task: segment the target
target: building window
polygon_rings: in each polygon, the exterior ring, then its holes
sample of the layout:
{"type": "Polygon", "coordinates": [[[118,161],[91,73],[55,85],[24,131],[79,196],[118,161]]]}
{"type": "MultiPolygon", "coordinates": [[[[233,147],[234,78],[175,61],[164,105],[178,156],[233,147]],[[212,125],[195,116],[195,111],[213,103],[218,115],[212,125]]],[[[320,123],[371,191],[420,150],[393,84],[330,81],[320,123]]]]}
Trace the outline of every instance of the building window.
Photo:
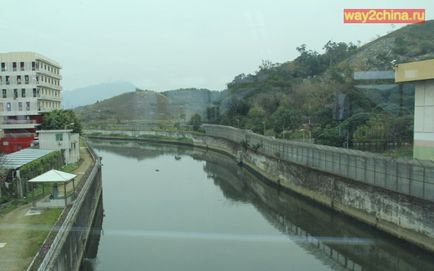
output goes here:
{"type": "Polygon", "coordinates": [[[19,74],[17,77],[17,84],[21,84],[21,77],[19,74]]]}
{"type": "Polygon", "coordinates": [[[10,83],[10,76],[6,76],[6,84],[9,85],[10,83]]]}
{"type": "Polygon", "coordinates": [[[24,71],[24,62],[20,62],[20,70],[23,71],[24,71]]]}
{"type": "Polygon", "coordinates": [[[2,96],[3,98],[7,98],[7,90],[6,89],[2,89],[2,96]]]}
{"type": "Polygon", "coordinates": [[[14,97],[15,99],[18,98],[18,90],[16,89],[14,89],[14,97]]]}
{"type": "Polygon", "coordinates": [[[30,102],[26,102],[26,111],[30,111],[30,102]]]}
{"type": "Polygon", "coordinates": [[[24,97],[22,98],[26,97],[26,89],[21,89],[21,97],[24,97]]]}
{"type": "Polygon", "coordinates": [[[11,110],[11,104],[12,103],[8,102],[6,108],[7,106],[7,111],[10,112],[11,110]]]}
{"type": "Polygon", "coordinates": [[[15,62],[13,62],[13,71],[16,71],[17,69],[17,63],[15,62]]]}
{"type": "Polygon", "coordinates": [[[29,75],[25,75],[25,84],[29,84],[29,75]]]}
{"type": "Polygon", "coordinates": [[[33,88],[33,97],[37,97],[37,89],[35,88],[33,88]]]}
{"type": "Polygon", "coordinates": [[[22,102],[18,102],[18,110],[21,111],[22,111],[23,108],[21,107],[23,107],[22,102]]]}
{"type": "Polygon", "coordinates": [[[6,70],[6,66],[4,62],[2,62],[1,65],[1,71],[5,71],[6,70]]]}
{"type": "Polygon", "coordinates": [[[54,136],[56,136],[56,141],[63,141],[63,134],[62,133],[58,133],[54,136]]]}
{"type": "Polygon", "coordinates": [[[35,71],[36,67],[36,63],[34,62],[32,62],[32,71],[35,71]]]}

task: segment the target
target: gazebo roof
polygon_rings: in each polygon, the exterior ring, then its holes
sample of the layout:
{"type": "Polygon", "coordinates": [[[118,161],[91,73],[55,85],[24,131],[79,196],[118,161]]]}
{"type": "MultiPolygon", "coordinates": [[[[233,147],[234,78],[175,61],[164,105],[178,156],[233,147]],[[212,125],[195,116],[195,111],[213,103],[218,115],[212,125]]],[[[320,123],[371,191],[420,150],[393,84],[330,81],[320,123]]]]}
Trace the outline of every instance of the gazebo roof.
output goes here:
{"type": "Polygon", "coordinates": [[[76,177],[77,175],[64,172],[56,170],[52,170],[48,171],[30,180],[27,182],[38,183],[66,183],[70,181],[76,177]]]}

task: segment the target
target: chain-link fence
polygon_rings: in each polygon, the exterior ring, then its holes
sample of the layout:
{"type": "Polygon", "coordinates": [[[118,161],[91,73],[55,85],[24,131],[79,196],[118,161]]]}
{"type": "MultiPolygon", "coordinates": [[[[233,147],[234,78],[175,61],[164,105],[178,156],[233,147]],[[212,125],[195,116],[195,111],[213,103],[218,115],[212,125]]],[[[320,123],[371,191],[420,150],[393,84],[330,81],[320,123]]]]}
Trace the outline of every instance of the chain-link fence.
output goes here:
{"type": "Polygon", "coordinates": [[[239,129],[232,127],[206,124],[202,126],[207,135],[226,139],[241,144],[268,156],[329,173],[358,181],[367,184],[384,188],[396,192],[427,200],[434,201],[434,163],[430,161],[413,160],[388,157],[377,154],[328,146],[282,140],[277,139],[256,134],[251,131],[239,129]]]}

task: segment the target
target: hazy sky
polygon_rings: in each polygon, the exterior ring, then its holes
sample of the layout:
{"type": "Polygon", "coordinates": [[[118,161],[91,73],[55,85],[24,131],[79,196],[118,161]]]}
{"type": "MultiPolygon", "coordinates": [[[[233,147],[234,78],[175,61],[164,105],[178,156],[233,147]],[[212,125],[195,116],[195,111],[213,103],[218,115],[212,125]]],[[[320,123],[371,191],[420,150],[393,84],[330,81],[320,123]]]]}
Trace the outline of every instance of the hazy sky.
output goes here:
{"type": "Polygon", "coordinates": [[[37,51],[61,63],[64,89],[66,90],[98,83],[125,80],[145,89],[164,90],[186,87],[200,87],[221,90],[237,74],[254,72],[263,59],[278,63],[290,60],[297,56],[296,47],[304,43],[310,48],[320,50],[328,40],[366,43],[403,25],[353,25],[343,24],[343,8],[426,8],[428,19],[433,19],[434,0],[267,0],[221,0],[217,1],[195,0],[121,0],[11,0],[2,2],[0,21],[0,51],[37,51]]]}

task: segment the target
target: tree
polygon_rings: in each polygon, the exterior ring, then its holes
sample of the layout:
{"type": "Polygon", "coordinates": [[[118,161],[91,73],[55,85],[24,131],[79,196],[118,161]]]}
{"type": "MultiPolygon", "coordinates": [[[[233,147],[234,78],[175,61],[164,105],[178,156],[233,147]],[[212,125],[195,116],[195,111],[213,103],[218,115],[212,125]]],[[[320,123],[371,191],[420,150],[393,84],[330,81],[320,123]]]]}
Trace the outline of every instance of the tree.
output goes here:
{"type": "Polygon", "coordinates": [[[301,123],[301,116],[299,112],[291,108],[283,107],[285,106],[281,106],[272,114],[273,120],[273,128],[276,133],[280,133],[286,130],[291,130],[295,129],[299,127],[301,123]]]}
{"type": "Polygon", "coordinates": [[[72,129],[74,133],[81,133],[82,131],[81,123],[72,110],[55,110],[50,112],[43,115],[43,121],[41,127],[43,129],[49,130],[58,129],[72,129]]]}
{"type": "Polygon", "coordinates": [[[262,107],[258,106],[253,106],[249,111],[248,116],[247,127],[256,133],[264,134],[265,118],[265,112],[262,107]]]}
{"type": "Polygon", "coordinates": [[[197,114],[194,114],[191,118],[189,122],[189,124],[193,126],[193,130],[195,131],[199,130],[200,127],[202,123],[202,120],[200,115],[196,113],[197,114]]]}

